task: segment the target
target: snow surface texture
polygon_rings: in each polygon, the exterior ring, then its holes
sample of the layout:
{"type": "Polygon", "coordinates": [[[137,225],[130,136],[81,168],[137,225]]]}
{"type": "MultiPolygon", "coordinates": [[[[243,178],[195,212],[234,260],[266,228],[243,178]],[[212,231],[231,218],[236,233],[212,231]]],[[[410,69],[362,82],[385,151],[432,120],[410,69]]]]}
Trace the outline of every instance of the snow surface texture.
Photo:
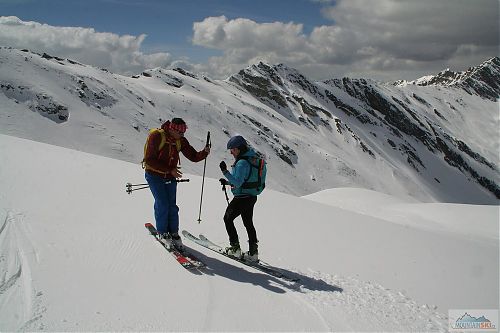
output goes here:
{"type": "MultiPolygon", "coordinates": [[[[255,212],[255,222],[260,242],[261,258],[301,279],[300,283],[286,283],[186,242],[209,267],[204,271],[191,273],[180,266],[146,231],[144,223],[152,220],[152,197],[148,190],[125,194],[125,182],[143,183],[143,173],[139,165],[0,134],[0,185],[0,331],[376,331],[448,331],[447,309],[481,308],[498,309],[498,265],[499,259],[498,206],[481,206],[446,204],[424,204],[371,191],[352,189],[335,189],[300,198],[267,189],[259,198],[255,212]]],[[[195,234],[202,233],[221,245],[228,242],[222,220],[226,202],[217,179],[206,179],[201,224],[197,223],[201,176],[187,175],[192,181],[179,185],[178,198],[182,227],[195,234]]],[[[244,248],[246,235],[239,220],[237,226],[244,248]]]]}
{"type": "MultiPolygon", "coordinates": [[[[490,99],[500,90],[494,87],[488,90],[482,78],[494,85],[499,82],[500,59],[495,58],[479,66],[477,70],[456,76],[444,85],[435,85],[431,79],[426,86],[406,83],[383,84],[361,79],[335,79],[325,82],[312,82],[296,71],[283,65],[272,66],[260,63],[243,70],[226,80],[215,80],[179,69],[152,69],[133,77],[126,77],[86,65],[44,54],[40,55],[24,50],[0,48],[0,133],[30,139],[131,162],[141,162],[144,143],[149,130],[174,117],[183,117],[190,127],[186,135],[196,149],[203,147],[208,129],[212,134],[212,154],[206,170],[208,177],[219,178],[219,160],[230,158],[225,146],[230,135],[241,134],[256,148],[267,156],[270,172],[267,188],[299,196],[338,187],[366,188],[398,197],[410,196],[424,202],[444,202],[486,204],[497,204],[500,196],[499,149],[498,130],[500,123],[497,101],[490,99]],[[485,97],[477,95],[478,90],[489,92],[485,97]],[[484,72],[479,79],[470,76],[484,72]]],[[[200,169],[182,160],[183,172],[201,175],[200,169]]]]}

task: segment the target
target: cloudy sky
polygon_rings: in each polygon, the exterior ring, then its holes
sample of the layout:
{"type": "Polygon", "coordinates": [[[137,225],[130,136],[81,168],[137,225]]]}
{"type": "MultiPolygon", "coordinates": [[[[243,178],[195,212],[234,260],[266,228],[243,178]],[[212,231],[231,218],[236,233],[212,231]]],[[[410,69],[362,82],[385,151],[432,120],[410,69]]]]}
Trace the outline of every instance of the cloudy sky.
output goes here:
{"type": "Polygon", "coordinates": [[[29,49],[75,60],[127,75],[138,73],[147,68],[179,66],[217,78],[222,79],[255,62],[282,63],[299,70],[308,77],[318,80],[344,76],[372,78],[385,81],[401,79],[413,79],[445,69],[463,70],[481,63],[499,53],[499,0],[185,0],[181,1],[153,0],[0,0],[0,45],[29,49]]]}

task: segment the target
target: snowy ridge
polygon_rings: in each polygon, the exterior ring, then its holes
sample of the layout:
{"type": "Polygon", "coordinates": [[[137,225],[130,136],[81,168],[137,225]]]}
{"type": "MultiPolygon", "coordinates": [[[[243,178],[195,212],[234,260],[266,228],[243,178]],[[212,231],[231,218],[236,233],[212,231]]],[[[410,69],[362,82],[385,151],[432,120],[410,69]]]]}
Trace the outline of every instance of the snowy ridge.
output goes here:
{"type": "MultiPolygon", "coordinates": [[[[500,197],[500,179],[498,154],[499,142],[490,138],[498,137],[498,102],[478,93],[484,90],[498,95],[499,69],[497,57],[489,60],[461,81],[467,88],[437,85],[402,85],[382,84],[370,80],[344,78],[315,83],[287,65],[255,64],[222,81],[180,69],[152,69],[132,77],[117,75],[101,69],[45,54],[41,55],[24,50],[0,48],[0,132],[132,162],[141,162],[143,147],[148,130],[173,117],[183,117],[189,125],[188,138],[197,149],[203,147],[207,129],[212,132],[213,144],[213,163],[207,167],[208,176],[218,177],[217,161],[229,158],[224,143],[235,133],[242,134],[258,150],[267,156],[271,174],[267,187],[295,195],[304,195],[335,187],[354,187],[374,190],[397,196],[410,196],[424,202],[443,202],[497,204],[500,197]]],[[[190,163],[183,163],[183,171],[199,174],[199,169],[190,163]]]]}
{"type": "Polygon", "coordinates": [[[436,85],[455,87],[463,89],[471,94],[476,94],[484,98],[488,98],[495,102],[499,98],[500,84],[498,78],[500,75],[500,57],[493,57],[477,67],[470,67],[467,71],[461,72],[455,72],[447,69],[434,76],[434,75],[425,76],[413,81],[399,81],[394,84],[397,85],[405,85],[412,84],[421,86],[436,85]]]}
{"type": "MultiPolygon", "coordinates": [[[[302,280],[299,284],[276,279],[194,246],[195,254],[209,266],[205,271],[195,274],[180,267],[151,237],[144,228],[144,222],[152,220],[152,198],[147,190],[128,195],[125,191],[125,182],[142,181],[143,173],[138,165],[0,134],[0,152],[5,157],[0,173],[0,208],[2,225],[0,229],[0,276],[6,276],[0,285],[0,330],[89,331],[143,331],[303,331],[447,331],[447,310],[459,308],[498,308],[498,207],[464,206],[462,213],[453,220],[456,230],[450,230],[427,223],[422,227],[404,222],[419,219],[406,209],[399,212],[399,225],[381,213],[387,206],[417,204],[416,210],[427,210],[425,204],[347,188],[337,199],[317,194],[313,201],[267,190],[259,198],[255,213],[255,223],[259,235],[261,258],[302,280]],[[467,234],[471,216],[484,222],[483,233],[491,233],[488,242],[481,234],[467,234]],[[347,208],[354,204],[372,203],[360,213],[336,207],[340,204],[347,208]],[[474,263],[472,268],[456,265],[457,261],[474,263]],[[40,176],[40,165],[44,165],[44,174],[40,176]]],[[[226,204],[217,179],[206,178],[204,208],[201,223],[196,222],[201,177],[185,174],[192,181],[179,187],[178,199],[182,228],[209,235],[217,243],[228,244],[222,218],[226,204]]],[[[448,211],[454,205],[431,206],[435,213],[448,211]]],[[[244,246],[245,234],[240,223],[236,224],[244,246]]]]}

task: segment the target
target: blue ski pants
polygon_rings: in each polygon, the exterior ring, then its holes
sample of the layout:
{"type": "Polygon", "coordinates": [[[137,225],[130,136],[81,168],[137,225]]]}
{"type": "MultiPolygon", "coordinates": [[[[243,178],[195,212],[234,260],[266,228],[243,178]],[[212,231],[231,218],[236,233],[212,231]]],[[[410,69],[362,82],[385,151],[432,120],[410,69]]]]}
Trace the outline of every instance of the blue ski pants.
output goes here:
{"type": "Polygon", "coordinates": [[[179,209],[176,203],[177,182],[174,180],[170,181],[158,176],[145,172],[145,178],[148,183],[155,201],[154,204],[154,212],[157,230],[160,234],[167,233],[177,233],[179,228],[179,209]]]}

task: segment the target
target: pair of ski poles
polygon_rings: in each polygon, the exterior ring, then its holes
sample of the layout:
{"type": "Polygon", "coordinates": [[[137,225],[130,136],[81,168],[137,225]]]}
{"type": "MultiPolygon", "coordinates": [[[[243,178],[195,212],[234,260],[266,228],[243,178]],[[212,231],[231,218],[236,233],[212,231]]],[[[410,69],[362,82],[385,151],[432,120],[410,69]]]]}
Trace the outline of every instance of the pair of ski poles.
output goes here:
{"type": "MultiPolygon", "coordinates": [[[[144,189],[149,188],[149,184],[146,183],[142,184],[135,184],[127,183],[126,186],[126,191],[129,195],[130,194],[135,191],[144,189]]],[[[165,182],[165,184],[169,184],[173,182],[178,182],[176,183],[184,182],[188,182],[191,180],[189,179],[177,179],[173,180],[170,180],[165,182]]]]}

